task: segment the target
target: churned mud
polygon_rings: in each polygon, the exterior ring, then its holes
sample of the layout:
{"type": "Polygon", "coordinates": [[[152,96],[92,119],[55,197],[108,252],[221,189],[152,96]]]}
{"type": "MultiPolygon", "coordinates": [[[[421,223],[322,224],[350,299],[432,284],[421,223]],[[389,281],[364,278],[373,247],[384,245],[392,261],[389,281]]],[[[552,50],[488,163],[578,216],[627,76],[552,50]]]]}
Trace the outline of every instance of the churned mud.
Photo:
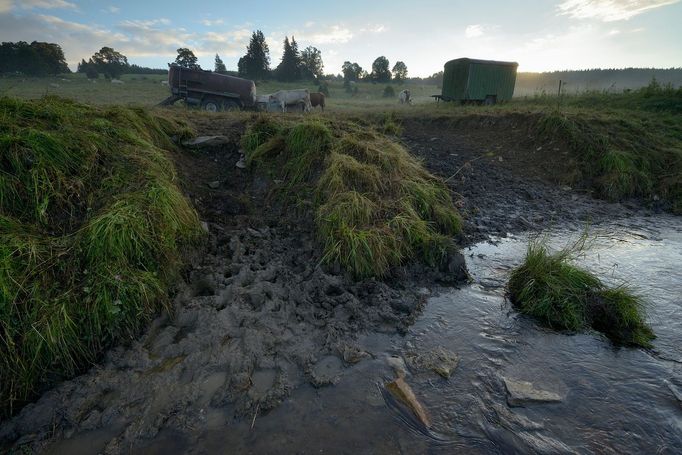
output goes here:
{"type": "Polygon", "coordinates": [[[60,384],[0,427],[0,439],[5,445],[24,445],[35,451],[103,453],[143,452],[163,446],[171,434],[176,453],[194,446],[205,432],[244,419],[254,419],[278,406],[301,384],[326,387],[335,383],[342,371],[372,356],[355,343],[358,335],[368,331],[389,333],[404,332],[418,314],[429,292],[422,286],[440,283],[454,284],[466,280],[464,258],[455,253],[440,271],[416,265],[395,271],[390,279],[355,282],[338,268],[323,266],[313,234],[314,223],[303,216],[293,215],[273,201],[268,182],[235,165],[240,157],[238,145],[242,124],[226,124],[219,137],[175,156],[186,192],[199,212],[208,237],[185,272],[185,282],[178,284],[171,314],[159,317],[138,341],[113,349],[86,374],[60,384]]]}
{"type": "MultiPolygon", "coordinates": [[[[253,427],[259,418],[279,407],[298,388],[331,388],[347,370],[385,361],[358,339],[369,333],[403,334],[419,315],[428,294],[467,280],[462,255],[453,256],[441,271],[415,265],[394,271],[388,279],[356,282],[334,267],[322,265],[312,220],[300,213],[292,214],[269,193],[269,181],[235,165],[240,159],[239,140],[244,124],[228,120],[199,126],[202,133],[220,135],[209,143],[178,153],[175,159],[186,191],[202,218],[207,235],[205,244],[195,252],[173,297],[170,314],[159,317],[138,341],[112,349],[87,373],[59,385],[0,426],[0,447],[20,447],[47,453],[202,453],[202,438],[217,431],[229,432],[232,425],[253,427]]],[[[529,141],[522,132],[505,134],[494,126],[488,132],[465,125],[451,129],[427,122],[405,121],[403,140],[410,150],[422,158],[430,171],[446,179],[467,217],[465,242],[561,224],[579,229],[586,223],[647,212],[636,205],[610,204],[552,182],[553,176],[542,168],[553,165],[545,159],[535,164],[528,156],[529,141]]],[[[457,362],[437,365],[449,377],[457,362]]],[[[377,388],[371,396],[381,399],[377,388]]]]}
{"type": "Polygon", "coordinates": [[[529,133],[527,116],[510,115],[505,117],[474,116],[456,121],[449,119],[407,119],[403,124],[403,141],[412,152],[423,159],[428,170],[446,180],[451,189],[459,196],[461,209],[465,215],[465,228],[468,242],[480,241],[492,235],[499,236],[531,230],[557,228],[574,230],[619,218],[646,216],[662,212],[658,207],[647,209],[636,201],[613,203],[595,198],[587,184],[571,187],[565,183],[573,179],[575,171],[574,159],[564,143],[538,141],[529,133]]]}

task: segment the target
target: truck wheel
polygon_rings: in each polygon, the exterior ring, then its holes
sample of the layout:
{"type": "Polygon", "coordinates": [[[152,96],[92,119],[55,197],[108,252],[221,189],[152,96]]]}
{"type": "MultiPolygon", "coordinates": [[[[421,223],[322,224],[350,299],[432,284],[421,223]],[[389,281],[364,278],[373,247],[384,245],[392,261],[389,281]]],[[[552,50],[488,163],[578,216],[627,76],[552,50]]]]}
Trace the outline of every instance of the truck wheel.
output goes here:
{"type": "Polygon", "coordinates": [[[224,103],[224,110],[232,112],[241,110],[239,105],[236,101],[232,100],[226,100],[224,103]]]}
{"type": "Polygon", "coordinates": [[[208,112],[218,112],[222,110],[222,103],[219,101],[215,99],[210,98],[208,99],[203,100],[201,105],[202,109],[208,112]]]}

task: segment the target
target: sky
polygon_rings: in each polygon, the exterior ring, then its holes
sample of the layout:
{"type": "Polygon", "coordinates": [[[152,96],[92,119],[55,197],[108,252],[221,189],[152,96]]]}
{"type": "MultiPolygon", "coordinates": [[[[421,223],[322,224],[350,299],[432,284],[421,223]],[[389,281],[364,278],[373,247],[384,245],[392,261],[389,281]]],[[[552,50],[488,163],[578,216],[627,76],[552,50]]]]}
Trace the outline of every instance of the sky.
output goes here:
{"type": "Polygon", "coordinates": [[[519,63],[519,71],[548,71],[570,69],[641,67],[682,67],[682,0],[468,0],[421,0],[412,2],[391,0],[296,1],[166,0],[113,1],[109,0],[0,0],[0,41],[46,41],[61,44],[72,70],[82,58],[87,59],[104,46],[112,47],[127,56],[130,63],[161,68],[175,58],[177,47],[189,47],[196,54],[202,67],[212,70],[215,53],[219,54],[229,69],[236,69],[238,60],[244,53],[252,31],[259,29],[266,35],[273,68],[280,61],[284,36],[295,36],[300,49],[313,45],[321,50],[326,73],[340,73],[344,61],[356,62],[369,71],[376,56],[386,56],[392,66],[398,59],[406,63],[410,76],[427,76],[441,70],[445,61],[462,57],[515,61],[519,63]]]}

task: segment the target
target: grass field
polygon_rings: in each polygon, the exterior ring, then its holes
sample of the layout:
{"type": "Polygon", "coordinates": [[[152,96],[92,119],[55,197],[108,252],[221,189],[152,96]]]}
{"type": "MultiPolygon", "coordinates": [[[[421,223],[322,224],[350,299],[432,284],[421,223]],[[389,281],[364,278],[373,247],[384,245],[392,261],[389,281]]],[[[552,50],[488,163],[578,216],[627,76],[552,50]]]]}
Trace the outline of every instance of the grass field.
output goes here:
{"type": "MultiPolygon", "coordinates": [[[[102,105],[122,104],[127,105],[154,106],[170,95],[168,87],[162,84],[168,77],[164,75],[124,75],[120,78],[125,84],[114,84],[102,78],[91,82],[82,74],[70,74],[57,77],[33,78],[29,77],[23,78],[16,77],[0,78],[0,96],[11,96],[26,99],[36,99],[48,95],[58,96],[89,104],[102,105]]],[[[431,95],[440,93],[440,88],[434,85],[393,85],[396,95],[393,99],[382,97],[386,84],[359,83],[357,94],[351,95],[346,92],[341,82],[329,82],[330,96],[327,104],[330,109],[385,109],[397,106],[397,94],[403,88],[409,88],[416,104],[433,103],[431,95]]],[[[307,88],[311,91],[318,91],[318,85],[311,82],[284,83],[272,81],[258,83],[256,91],[260,94],[284,89],[307,88]]]]}
{"type": "MultiPolygon", "coordinates": [[[[400,119],[459,119],[469,116],[500,116],[521,114],[535,117],[528,123],[529,133],[541,140],[552,141],[558,138],[566,143],[576,156],[580,167],[574,171],[580,181],[567,182],[591,185],[601,197],[613,200],[636,197],[654,200],[658,198],[671,201],[672,211],[682,214],[682,90],[656,84],[622,93],[586,92],[579,95],[552,96],[542,95],[515,98],[511,102],[490,107],[476,106],[463,106],[453,103],[436,103],[430,96],[441,92],[436,85],[393,85],[397,94],[403,87],[411,90],[414,105],[400,105],[395,97],[383,98],[384,84],[359,83],[355,94],[347,93],[340,81],[329,82],[330,93],[324,117],[353,119],[359,117],[380,121],[393,119],[384,125],[394,134],[399,132],[400,119]]],[[[123,84],[114,84],[101,78],[94,82],[88,80],[80,73],[53,78],[0,78],[0,94],[26,99],[37,99],[47,95],[55,95],[94,105],[116,105],[153,106],[168,96],[168,87],[163,85],[166,75],[123,75],[123,84]]],[[[257,84],[258,93],[269,93],[282,89],[305,88],[316,92],[319,87],[311,82],[287,83],[270,81],[257,84]]],[[[180,103],[173,108],[179,115],[197,115],[188,113],[180,103]]]]}

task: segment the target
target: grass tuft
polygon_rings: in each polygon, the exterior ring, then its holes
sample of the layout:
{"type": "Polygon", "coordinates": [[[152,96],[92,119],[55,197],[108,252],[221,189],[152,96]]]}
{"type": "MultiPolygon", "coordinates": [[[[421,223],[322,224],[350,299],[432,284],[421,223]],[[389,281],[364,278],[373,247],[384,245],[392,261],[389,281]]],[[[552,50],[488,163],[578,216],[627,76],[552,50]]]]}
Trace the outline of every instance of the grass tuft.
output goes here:
{"type": "Polygon", "coordinates": [[[189,132],[186,126],[141,109],[116,107],[99,110],[53,97],[31,102],[0,97],[0,415],[10,415],[52,381],[75,374],[90,363],[105,347],[133,336],[165,303],[165,296],[178,266],[180,245],[197,237],[201,231],[197,215],[175,184],[174,168],[165,150],[172,147],[171,136],[181,137],[189,132]]]}
{"type": "Polygon", "coordinates": [[[356,123],[330,120],[307,120],[301,123],[278,123],[278,128],[273,128],[268,118],[258,117],[245,134],[242,143],[247,151],[247,160],[252,166],[266,170],[274,178],[286,181],[286,189],[297,201],[310,199],[315,211],[318,237],[324,249],[323,260],[329,263],[338,263],[357,278],[383,276],[393,267],[415,258],[432,265],[439,265],[453,246],[452,236],[461,233],[461,218],[454,208],[450,194],[445,185],[426,171],[403,147],[380,132],[356,123]]]}
{"type": "Polygon", "coordinates": [[[570,263],[574,253],[582,248],[582,244],[553,253],[549,252],[545,244],[537,240],[530,243],[524,262],[511,273],[508,288],[512,303],[523,313],[534,317],[543,323],[555,329],[578,331],[584,330],[590,327],[603,333],[615,343],[648,347],[655,336],[644,320],[644,302],[624,287],[612,289],[607,287],[595,276],[570,263]]]}

